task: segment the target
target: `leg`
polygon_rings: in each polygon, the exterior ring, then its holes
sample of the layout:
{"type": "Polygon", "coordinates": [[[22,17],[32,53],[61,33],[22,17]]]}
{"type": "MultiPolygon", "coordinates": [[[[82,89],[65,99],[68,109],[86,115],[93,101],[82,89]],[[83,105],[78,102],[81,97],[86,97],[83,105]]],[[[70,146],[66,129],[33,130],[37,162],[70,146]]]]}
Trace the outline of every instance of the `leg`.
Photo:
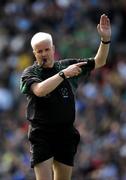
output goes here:
{"type": "Polygon", "coordinates": [[[70,128],[70,131],[64,133],[64,131],[59,133],[61,135],[56,137],[57,140],[55,144],[55,151],[53,165],[54,176],[54,180],[71,180],[72,172],[74,161],[74,157],[77,150],[77,148],[80,138],[80,136],[77,130],[73,128],[72,131],[70,128]]]}
{"type": "Polygon", "coordinates": [[[52,164],[53,158],[51,158],[47,160],[34,166],[35,176],[36,176],[36,180],[52,180],[52,164]]]}
{"type": "Polygon", "coordinates": [[[72,166],[69,166],[59,162],[55,160],[54,161],[53,167],[54,173],[54,180],[71,180],[72,172],[72,166]]]}

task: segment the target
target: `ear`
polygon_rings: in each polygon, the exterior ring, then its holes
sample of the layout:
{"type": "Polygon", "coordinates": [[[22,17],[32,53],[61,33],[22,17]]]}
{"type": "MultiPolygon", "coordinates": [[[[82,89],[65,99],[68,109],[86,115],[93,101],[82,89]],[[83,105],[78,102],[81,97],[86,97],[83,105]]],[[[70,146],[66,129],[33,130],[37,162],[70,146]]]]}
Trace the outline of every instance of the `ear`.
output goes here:
{"type": "Polygon", "coordinates": [[[36,54],[34,48],[33,51],[34,56],[36,54]]]}

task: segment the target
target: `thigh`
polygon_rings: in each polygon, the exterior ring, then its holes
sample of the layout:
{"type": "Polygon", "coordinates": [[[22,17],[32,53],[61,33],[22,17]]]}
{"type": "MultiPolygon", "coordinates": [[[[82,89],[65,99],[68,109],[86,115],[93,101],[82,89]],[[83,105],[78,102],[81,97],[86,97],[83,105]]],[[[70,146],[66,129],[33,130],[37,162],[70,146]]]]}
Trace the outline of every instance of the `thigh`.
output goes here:
{"type": "Polygon", "coordinates": [[[32,129],[32,130],[29,135],[30,150],[31,166],[33,169],[34,167],[34,166],[47,160],[53,157],[53,154],[50,142],[51,141],[48,134],[42,133],[44,132],[40,130],[42,129],[32,129]]]}
{"type": "Polygon", "coordinates": [[[42,141],[36,144],[32,143],[31,142],[30,149],[30,156],[31,166],[33,169],[35,165],[45,161],[53,157],[53,154],[51,149],[49,145],[46,141],[42,140],[40,140],[42,141]]]}
{"type": "Polygon", "coordinates": [[[54,180],[71,180],[72,172],[72,166],[69,166],[59,162],[55,160],[53,162],[53,168],[54,176],[54,180]]]}
{"type": "Polygon", "coordinates": [[[68,132],[63,132],[61,136],[59,136],[57,142],[56,140],[57,144],[55,146],[55,150],[54,159],[59,162],[69,166],[73,166],[74,162],[74,157],[76,153],[77,149],[80,139],[80,135],[78,131],[74,128],[73,128],[68,132]]]}
{"type": "Polygon", "coordinates": [[[35,165],[34,168],[36,179],[37,180],[52,180],[52,164],[53,158],[51,158],[41,163],[35,165]]]}

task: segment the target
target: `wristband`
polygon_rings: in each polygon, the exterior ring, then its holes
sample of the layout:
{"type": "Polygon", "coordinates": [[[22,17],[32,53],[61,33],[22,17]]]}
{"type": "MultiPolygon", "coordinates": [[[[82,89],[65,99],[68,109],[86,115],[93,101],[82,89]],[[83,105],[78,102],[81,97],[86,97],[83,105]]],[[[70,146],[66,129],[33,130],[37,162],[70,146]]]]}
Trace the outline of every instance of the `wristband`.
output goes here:
{"type": "Polygon", "coordinates": [[[110,41],[105,41],[101,40],[102,43],[105,44],[110,44],[112,42],[110,41]]]}

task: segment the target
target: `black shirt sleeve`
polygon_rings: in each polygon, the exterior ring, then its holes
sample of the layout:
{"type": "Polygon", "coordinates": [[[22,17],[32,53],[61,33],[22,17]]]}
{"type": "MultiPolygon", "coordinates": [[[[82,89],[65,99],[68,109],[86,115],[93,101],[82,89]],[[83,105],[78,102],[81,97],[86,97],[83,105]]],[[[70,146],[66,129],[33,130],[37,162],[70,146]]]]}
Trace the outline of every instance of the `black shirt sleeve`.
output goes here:
{"type": "Polygon", "coordinates": [[[91,58],[89,59],[83,59],[79,61],[82,62],[84,61],[88,63],[86,64],[82,66],[81,65],[82,70],[82,74],[83,72],[86,73],[84,72],[89,72],[93,70],[95,67],[95,60],[91,58]]]}
{"type": "Polygon", "coordinates": [[[95,62],[94,58],[85,58],[83,59],[68,59],[60,60],[60,62],[64,69],[65,68],[66,68],[70,65],[75,64],[81,62],[87,62],[87,64],[86,64],[82,66],[81,65],[82,71],[86,72],[84,71],[90,71],[94,69],[95,67],[95,62]]]}
{"type": "Polygon", "coordinates": [[[82,66],[81,65],[82,70],[81,74],[79,76],[71,78],[69,80],[72,86],[74,92],[75,92],[78,86],[78,84],[82,78],[83,80],[87,79],[90,75],[91,71],[95,68],[95,60],[92,58],[86,58],[88,59],[84,58],[86,59],[70,59],[62,60],[61,63],[63,64],[64,68],[68,67],[70,65],[80,62],[87,62],[87,64],[86,64],[82,66]]]}
{"type": "Polygon", "coordinates": [[[31,85],[35,82],[39,82],[43,81],[39,78],[37,73],[35,73],[34,68],[30,67],[26,69],[25,69],[22,74],[20,82],[20,89],[23,94],[29,94],[30,93],[31,94],[32,93],[30,89],[31,85]]]}

